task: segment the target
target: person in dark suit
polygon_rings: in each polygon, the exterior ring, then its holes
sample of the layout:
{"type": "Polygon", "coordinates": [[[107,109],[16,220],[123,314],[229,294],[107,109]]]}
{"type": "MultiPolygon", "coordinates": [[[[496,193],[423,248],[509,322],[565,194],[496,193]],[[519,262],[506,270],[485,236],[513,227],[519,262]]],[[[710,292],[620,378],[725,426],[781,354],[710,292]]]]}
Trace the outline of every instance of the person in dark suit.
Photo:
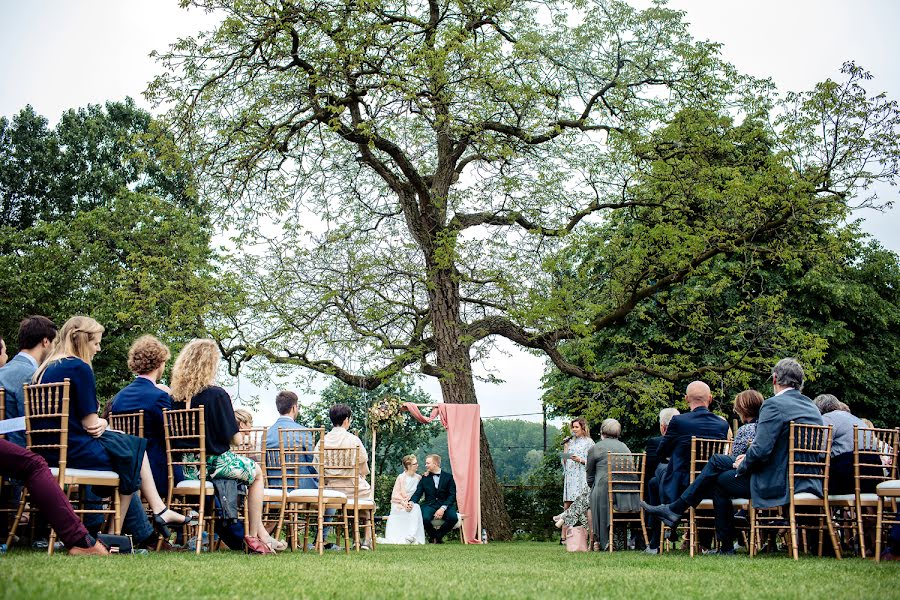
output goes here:
{"type": "MultiPolygon", "coordinates": [[[[168,475],[162,410],[172,409],[172,400],[166,388],[157,384],[165,369],[166,362],[170,357],[169,348],[152,335],[144,335],[137,339],[129,349],[128,360],[128,367],[137,377],[117,394],[110,403],[111,414],[121,414],[144,410],[144,438],[148,440],[146,452],[157,490],[161,497],[167,497],[168,487],[168,475]]],[[[173,469],[177,485],[183,478],[180,467],[176,465],[173,469]]]]}
{"type": "Polygon", "coordinates": [[[660,497],[663,502],[672,502],[690,485],[690,452],[692,436],[714,439],[726,439],[730,428],[726,420],[708,410],[712,399],[710,387],[702,381],[694,381],[688,385],[685,398],[691,412],[674,416],[671,420],[662,441],[659,446],[657,454],[660,460],[668,459],[669,463],[658,483],[660,492],[660,497]]]}
{"type": "Polygon", "coordinates": [[[456,487],[452,475],[448,472],[441,470],[441,460],[440,456],[433,454],[426,457],[426,473],[419,482],[417,487],[409,502],[418,503],[420,499],[424,498],[421,509],[426,536],[430,543],[443,543],[443,537],[452,530],[458,521],[456,506],[456,487]],[[432,524],[432,519],[443,519],[443,523],[439,529],[435,530],[432,524]]]}
{"type": "MultiPolygon", "coordinates": [[[[779,360],[773,369],[772,376],[774,395],[762,404],[756,430],[756,436],[745,454],[733,458],[727,455],[714,455],[692,484],[673,503],[654,506],[643,503],[644,510],[674,527],[691,506],[696,506],[703,499],[712,496],[716,514],[716,534],[722,546],[720,553],[733,554],[734,532],[732,499],[750,497],[755,508],[771,508],[789,504],[787,480],[789,435],[790,423],[822,425],[823,421],[813,401],[801,393],[805,376],[802,367],[793,357],[779,360]]],[[[794,493],[811,493],[821,497],[823,492],[821,480],[800,478],[794,493]]]]}

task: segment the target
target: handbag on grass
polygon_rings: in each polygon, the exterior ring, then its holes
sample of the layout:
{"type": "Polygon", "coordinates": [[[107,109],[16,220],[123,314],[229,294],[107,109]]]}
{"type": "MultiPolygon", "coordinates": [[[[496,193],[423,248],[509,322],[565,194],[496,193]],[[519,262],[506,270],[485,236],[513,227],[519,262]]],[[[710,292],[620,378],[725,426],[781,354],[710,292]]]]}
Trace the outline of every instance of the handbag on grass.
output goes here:
{"type": "Polygon", "coordinates": [[[576,526],[567,528],[566,539],[566,549],[570,552],[588,552],[588,533],[586,528],[582,526],[576,526]]]}

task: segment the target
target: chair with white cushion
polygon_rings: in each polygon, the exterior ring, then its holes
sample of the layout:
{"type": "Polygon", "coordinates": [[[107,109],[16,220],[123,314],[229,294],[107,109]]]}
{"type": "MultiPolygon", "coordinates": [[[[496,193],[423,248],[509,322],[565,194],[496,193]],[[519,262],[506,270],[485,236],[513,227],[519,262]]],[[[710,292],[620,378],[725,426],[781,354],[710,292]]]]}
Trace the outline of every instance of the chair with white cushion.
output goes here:
{"type": "Polygon", "coordinates": [[[197,519],[192,528],[196,537],[196,553],[200,554],[202,546],[202,535],[205,530],[211,543],[214,538],[214,522],[215,514],[210,505],[214,496],[214,486],[207,480],[205,424],[203,408],[170,410],[163,411],[169,482],[167,504],[168,508],[177,512],[187,513],[192,511],[197,513],[197,519]],[[174,479],[174,465],[180,465],[186,478],[176,485],[174,479]]]}
{"type": "MultiPolygon", "coordinates": [[[[900,513],[898,513],[898,504],[900,504],[900,480],[894,478],[893,480],[885,481],[877,485],[876,489],[877,501],[876,524],[876,537],[875,560],[879,563],[881,556],[881,544],[883,530],[885,525],[900,525],[900,513]],[[886,502],[891,504],[891,511],[890,515],[885,515],[884,510],[884,505],[886,502]]],[[[895,466],[897,455],[895,453],[895,466]]]]}
{"type": "MultiPolygon", "coordinates": [[[[837,559],[841,559],[841,549],[833,524],[828,495],[828,478],[832,437],[832,426],[826,426],[799,424],[791,422],[789,432],[788,465],[788,523],[791,545],[791,553],[794,560],[799,560],[799,542],[798,533],[802,530],[815,529],[819,530],[818,555],[822,554],[824,536],[827,530],[837,559]],[[809,492],[796,493],[797,482],[804,479],[822,481],[823,498],[809,492]],[[798,523],[798,509],[802,507],[799,517],[808,520],[805,524],[798,523]]],[[[751,530],[750,543],[750,556],[756,555],[756,547],[762,530],[780,530],[786,526],[780,519],[769,520],[760,518],[759,512],[781,509],[756,509],[751,502],[749,510],[751,530]]]]}
{"type": "Polygon", "coordinates": [[[878,504],[878,497],[875,491],[878,484],[885,481],[896,479],[898,474],[897,453],[900,442],[900,430],[894,429],[860,428],[854,425],[854,493],[839,495],[830,494],[828,500],[833,509],[840,508],[849,509],[852,513],[849,519],[841,519],[845,524],[849,522],[851,529],[855,527],[858,538],[859,549],[861,558],[866,557],[865,538],[865,520],[876,521],[875,509],[878,504]]]}
{"type": "MultiPolygon", "coordinates": [[[[109,471],[67,468],[70,386],[69,379],[62,382],[24,386],[24,401],[26,444],[29,449],[49,459],[49,463],[57,463],[58,467],[51,467],[51,472],[73,505],[76,514],[103,514],[112,519],[115,534],[120,534],[119,522],[121,509],[115,489],[119,487],[119,477],[115,472],[109,471]],[[86,502],[70,497],[76,485],[81,493],[87,485],[113,488],[110,502],[97,506],[92,503],[88,509],[86,502]]],[[[9,540],[13,539],[15,530],[27,503],[27,488],[23,488],[18,511],[10,531],[9,540]]],[[[48,554],[53,554],[57,532],[51,530],[48,547],[48,554]]]]}
{"type": "Polygon", "coordinates": [[[315,522],[316,530],[315,548],[321,556],[324,550],[325,510],[332,509],[336,512],[329,520],[328,525],[340,529],[343,535],[345,553],[350,553],[349,524],[346,512],[347,495],[338,491],[325,489],[320,479],[324,464],[323,455],[318,442],[324,437],[324,429],[284,429],[279,429],[279,443],[278,460],[280,465],[282,493],[284,498],[280,523],[287,523],[291,549],[295,550],[300,539],[299,531],[303,528],[302,549],[306,551],[310,528],[315,522]]]}

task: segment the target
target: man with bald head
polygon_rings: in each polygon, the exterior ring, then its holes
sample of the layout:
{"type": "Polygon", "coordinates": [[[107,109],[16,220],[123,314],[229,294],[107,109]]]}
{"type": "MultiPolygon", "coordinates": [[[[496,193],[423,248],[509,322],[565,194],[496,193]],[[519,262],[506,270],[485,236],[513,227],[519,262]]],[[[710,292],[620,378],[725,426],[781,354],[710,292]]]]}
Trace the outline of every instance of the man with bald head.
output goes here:
{"type": "MultiPolygon", "coordinates": [[[[709,386],[701,381],[693,381],[687,387],[685,396],[690,412],[673,416],[658,447],[657,455],[660,462],[668,461],[667,465],[660,464],[657,474],[649,481],[648,494],[651,504],[666,504],[677,499],[690,483],[690,450],[692,436],[715,439],[727,439],[729,428],[727,422],[722,418],[708,411],[712,398],[709,386]]],[[[646,553],[657,553],[659,544],[659,522],[651,515],[651,536],[646,553]]]]}
{"type": "Polygon", "coordinates": [[[709,386],[701,381],[693,381],[687,387],[685,398],[690,412],[673,417],[658,449],[659,460],[669,460],[668,466],[659,481],[660,499],[664,504],[673,501],[690,485],[690,457],[691,437],[698,437],[716,439],[727,439],[729,428],[727,421],[709,411],[712,398],[709,386]]]}

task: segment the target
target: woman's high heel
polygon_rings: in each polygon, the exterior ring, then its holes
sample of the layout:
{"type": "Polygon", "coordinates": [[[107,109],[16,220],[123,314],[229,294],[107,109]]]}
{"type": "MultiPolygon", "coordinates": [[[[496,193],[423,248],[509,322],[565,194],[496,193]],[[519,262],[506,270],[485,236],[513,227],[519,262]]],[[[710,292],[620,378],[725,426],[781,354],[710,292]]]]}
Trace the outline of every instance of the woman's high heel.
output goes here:
{"type": "Polygon", "coordinates": [[[153,520],[153,526],[157,533],[164,538],[167,539],[171,536],[171,528],[179,529],[187,525],[191,524],[193,520],[193,516],[189,515],[179,515],[185,518],[185,521],[171,523],[166,521],[162,516],[168,509],[168,507],[164,507],[164,509],[158,513],[154,513],[153,520]]]}

